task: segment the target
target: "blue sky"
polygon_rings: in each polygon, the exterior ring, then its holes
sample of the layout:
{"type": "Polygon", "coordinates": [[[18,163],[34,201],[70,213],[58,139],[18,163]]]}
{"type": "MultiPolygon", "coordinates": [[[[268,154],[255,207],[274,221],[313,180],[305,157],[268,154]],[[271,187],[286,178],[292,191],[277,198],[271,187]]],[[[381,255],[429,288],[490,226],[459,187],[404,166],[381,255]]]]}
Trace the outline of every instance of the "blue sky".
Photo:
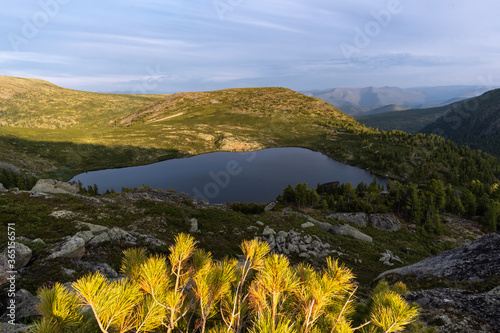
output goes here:
{"type": "Polygon", "coordinates": [[[124,91],[140,93],[168,93],[181,91],[212,90],[233,87],[282,86],[297,90],[323,89],[337,87],[393,86],[408,87],[450,85],[459,84],[497,86],[500,80],[500,2],[493,0],[470,1],[464,0],[354,0],[350,1],[316,0],[72,0],[9,1],[4,0],[0,14],[0,74],[45,79],[63,87],[94,91],[124,91]]]}

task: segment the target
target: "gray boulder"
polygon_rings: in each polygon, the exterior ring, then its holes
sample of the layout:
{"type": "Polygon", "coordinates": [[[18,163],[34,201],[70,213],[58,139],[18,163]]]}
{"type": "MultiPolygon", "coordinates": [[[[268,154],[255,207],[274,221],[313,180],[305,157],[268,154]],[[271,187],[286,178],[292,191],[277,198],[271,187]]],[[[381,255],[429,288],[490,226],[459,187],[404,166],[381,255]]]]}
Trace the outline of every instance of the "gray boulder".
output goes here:
{"type": "Polygon", "coordinates": [[[189,220],[190,224],[190,228],[189,232],[191,233],[195,233],[199,232],[198,226],[198,222],[196,218],[193,218],[189,220]]]}
{"type": "Polygon", "coordinates": [[[63,241],[58,243],[53,250],[54,252],[46,259],[65,258],[74,259],[78,259],[82,257],[85,253],[85,242],[82,238],[74,236],[63,241]]]}
{"type": "Polygon", "coordinates": [[[266,205],[264,210],[267,211],[271,211],[276,207],[277,203],[278,202],[273,201],[271,202],[266,205]]]}
{"type": "Polygon", "coordinates": [[[307,222],[302,224],[301,223],[301,227],[305,229],[306,228],[314,227],[315,225],[315,224],[311,222],[307,222]]]}
{"type": "Polygon", "coordinates": [[[6,248],[0,255],[0,286],[5,284],[8,282],[7,278],[11,275],[6,272],[12,271],[16,271],[23,267],[28,263],[32,256],[32,252],[30,248],[23,244],[15,242],[15,250],[14,257],[15,263],[13,268],[9,263],[12,258],[9,257],[9,248],[6,248]]]}
{"type": "Polygon", "coordinates": [[[75,183],[70,184],[70,183],[60,181],[52,179],[39,179],[36,184],[31,190],[32,193],[37,193],[60,194],[79,194],[79,186],[75,183]]]}
{"type": "Polygon", "coordinates": [[[484,281],[499,274],[500,270],[500,234],[493,233],[484,236],[477,240],[463,245],[454,249],[443,252],[436,256],[425,259],[415,264],[387,271],[381,274],[378,279],[390,274],[403,275],[412,275],[418,278],[428,275],[432,275],[438,277],[445,277],[451,280],[460,281],[484,281]]]}
{"type": "Polygon", "coordinates": [[[88,231],[81,231],[77,233],[73,236],[75,237],[83,239],[85,243],[89,242],[94,236],[94,234],[92,232],[88,231]]]}
{"type": "MultiPolygon", "coordinates": [[[[500,332],[500,322],[498,319],[498,310],[500,307],[500,296],[488,293],[478,294],[463,290],[448,288],[439,288],[435,289],[412,292],[404,298],[408,301],[417,303],[425,309],[433,308],[434,309],[452,309],[456,312],[462,313],[459,317],[461,322],[465,318],[469,319],[461,323],[456,320],[445,320],[449,316],[443,315],[439,316],[444,320],[440,320],[441,324],[439,328],[441,332],[472,332],[466,328],[467,322],[474,321],[474,318],[478,318],[483,321],[483,327],[478,331],[483,332],[500,332]]],[[[447,310],[448,315],[453,311],[447,310]]]]}
{"type": "MultiPolygon", "coordinates": [[[[35,296],[28,291],[23,289],[21,289],[16,292],[15,300],[16,302],[15,309],[15,321],[16,323],[39,315],[38,311],[36,307],[39,302],[39,297],[35,296]]],[[[6,312],[1,318],[0,316],[0,321],[6,322],[12,319],[8,316],[10,312],[6,312]]],[[[0,332],[4,332],[3,330],[0,332]]]]}
{"type": "Polygon", "coordinates": [[[267,236],[276,234],[276,233],[273,229],[268,226],[267,225],[264,229],[263,233],[262,234],[263,236],[267,236]]]}
{"type": "Polygon", "coordinates": [[[391,251],[390,250],[386,250],[384,253],[381,253],[382,256],[379,261],[380,261],[385,265],[390,266],[394,266],[395,263],[393,262],[399,262],[403,265],[403,261],[391,251]]]}
{"type": "Polygon", "coordinates": [[[8,191],[1,182],[0,184],[0,192],[4,192],[8,191]]]}
{"type": "Polygon", "coordinates": [[[372,237],[369,236],[361,232],[355,228],[351,226],[346,224],[341,224],[343,225],[336,225],[331,227],[329,231],[335,235],[348,236],[358,240],[371,243],[373,241],[372,237]]]}
{"type": "Polygon", "coordinates": [[[366,227],[368,224],[368,218],[366,213],[361,212],[351,213],[347,213],[344,212],[340,213],[336,213],[327,215],[326,218],[338,220],[344,220],[345,222],[353,224],[359,227],[366,227]]]}
{"type": "Polygon", "coordinates": [[[402,225],[398,218],[393,214],[370,214],[369,216],[369,220],[370,224],[374,226],[375,228],[386,231],[391,232],[399,231],[401,229],[402,225]]]}

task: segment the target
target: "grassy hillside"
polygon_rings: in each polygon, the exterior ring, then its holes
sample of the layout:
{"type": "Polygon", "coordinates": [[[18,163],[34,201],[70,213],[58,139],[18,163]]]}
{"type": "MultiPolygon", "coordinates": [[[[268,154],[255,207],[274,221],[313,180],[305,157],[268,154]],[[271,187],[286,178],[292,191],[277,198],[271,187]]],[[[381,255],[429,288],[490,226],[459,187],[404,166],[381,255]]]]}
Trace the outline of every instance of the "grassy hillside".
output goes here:
{"type": "Polygon", "coordinates": [[[451,146],[436,136],[419,136],[414,138],[404,133],[381,133],[365,127],[324,101],[283,88],[247,88],[216,91],[144,96],[101,94],[75,91],[61,88],[40,80],[0,77],[0,88],[2,92],[0,121],[3,125],[0,129],[0,161],[11,163],[38,177],[51,177],[66,180],[79,173],[90,170],[146,164],[166,159],[216,151],[243,151],[286,146],[303,147],[324,153],[339,161],[360,167],[386,177],[421,182],[437,175],[454,183],[464,181],[454,176],[457,172],[471,176],[474,170],[488,170],[480,178],[486,182],[496,181],[500,174],[498,160],[472,152],[466,156],[455,146],[451,146]]]}
{"type": "Polygon", "coordinates": [[[78,172],[95,169],[148,163],[164,159],[219,150],[240,151],[279,146],[300,146],[312,148],[325,136],[323,128],[316,123],[326,120],[332,121],[338,126],[348,124],[360,127],[355,121],[325,102],[282,88],[230,89],[221,91],[147,96],[101,94],[64,89],[40,80],[0,77],[0,116],[1,132],[0,159],[31,170],[38,174],[46,173],[64,179],[78,172]]]}

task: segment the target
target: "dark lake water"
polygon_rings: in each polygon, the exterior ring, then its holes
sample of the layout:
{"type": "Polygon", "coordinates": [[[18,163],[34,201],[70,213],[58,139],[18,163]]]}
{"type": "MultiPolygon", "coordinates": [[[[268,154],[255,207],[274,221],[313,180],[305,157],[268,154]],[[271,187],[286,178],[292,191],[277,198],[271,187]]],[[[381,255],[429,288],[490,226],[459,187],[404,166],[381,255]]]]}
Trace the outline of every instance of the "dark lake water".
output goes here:
{"type": "MultiPolygon", "coordinates": [[[[224,152],[215,152],[182,159],[175,159],[142,166],[94,171],[81,174],[74,177],[71,181],[81,181],[84,186],[97,184],[101,193],[107,189],[121,191],[122,187],[138,187],[144,184],[153,188],[174,189],[179,193],[184,192],[196,198],[214,203],[232,202],[236,201],[266,203],[276,198],[288,184],[296,185],[301,182],[307,182],[310,188],[315,188],[318,183],[337,181],[344,183],[352,182],[355,187],[361,182],[370,183],[375,176],[370,172],[338,162],[320,153],[301,148],[271,148],[258,151],[242,153],[224,152]]],[[[386,185],[386,180],[377,177],[379,183],[386,185]]]]}

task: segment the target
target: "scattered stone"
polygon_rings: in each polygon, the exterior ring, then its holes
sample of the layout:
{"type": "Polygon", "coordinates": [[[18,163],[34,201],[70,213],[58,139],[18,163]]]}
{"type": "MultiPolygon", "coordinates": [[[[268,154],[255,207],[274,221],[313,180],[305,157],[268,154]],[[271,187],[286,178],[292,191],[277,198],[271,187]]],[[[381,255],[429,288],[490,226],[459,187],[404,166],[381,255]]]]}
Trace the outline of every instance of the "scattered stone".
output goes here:
{"type": "Polygon", "coordinates": [[[361,241],[372,243],[373,239],[369,236],[361,232],[355,228],[349,225],[345,224],[341,225],[336,225],[331,227],[329,231],[332,233],[337,235],[348,236],[361,241]]]}
{"type": "Polygon", "coordinates": [[[33,240],[32,243],[36,243],[45,244],[45,243],[41,238],[37,238],[33,240]]]}
{"type": "Polygon", "coordinates": [[[399,231],[402,227],[402,225],[398,218],[393,214],[370,214],[369,217],[369,221],[375,228],[386,231],[390,232],[394,232],[399,231]]]}
{"type": "Polygon", "coordinates": [[[315,225],[315,224],[311,222],[307,222],[302,224],[301,223],[301,227],[305,229],[306,228],[314,227],[315,225]]]}
{"type": "Polygon", "coordinates": [[[276,233],[273,229],[268,226],[266,226],[262,234],[263,236],[267,236],[276,234],[276,233]]]}
{"type": "Polygon", "coordinates": [[[260,221],[257,221],[256,224],[262,226],[264,226],[264,223],[260,221]]]}
{"type": "Polygon", "coordinates": [[[19,236],[18,238],[17,236],[17,240],[24,242],[31,243],[32,241],[32,240],[28,238],[23,236],[19,236]]]}
{"type": "Polygon", "coordinates": [[[59,193],[66,194],[79,194],[79,189],[78,184],[74,183],[70,184],[70,183],[60,181],[52,179],[39,179],[36,184],[31,190],[31,192],[36,193],[61,194],[59,193]]]}
{"type": "Polygon", "coordinates": [[[301,254],[300,252],[299,257],[304,258],[310,258],[310,255],[308,253],[304,252],[302,253],[301,254]]]}
{"type": "Polygon", "coordinates": [[[387,250],[383,253],[381,253],[382,257],[378,260],[380,261],[385,265],[389,266],[393,266],[395,261],[399,262],[403,265],[403,261],[391,251],[389,250],[387,250]]]}
{"type": "Polygon", "coordinates": [[[196,218],[193,218],[189,220],[190,224],[190,228],[189,232],[191,233],[195,233],[199,232],[198,226],[198,222],[196,218]]]}
{"type": "Polygon", "coordinates": [[[64,274],[68,275],[69,276],[73,276],[74,273],[76,273],[76,271],[71,269],[63,268],[62,270],[64,274]]]}
{"type": "Polygon", "coordinates": [[[267,211],[271,211],[276,207],[277,203],[276,201],[273,201],[271,202],[266,205],[264,210],[267,211]]]}
{"type": "Polygon", "coordinates": [[[65,219],[74,218],[75,216],[75,214],[73,212],[64,210],[59,210],[61,211],[54,211],[50,214],[48,215],[59,219],[65,219]]]}
{"type": "Polygon", "coordinates": [[[288,233],[284,231],[279,231],[278,233],[278,237],[284,237],[284,238],[288,237],[288,233]]]}
{"type": "Polygon", "coordinates": [[[356,212],[358,213],[336,213],[327,215],[326,218],[338,220],[342,220],[348,223],[351,223],[359,227],[366,227],[368,224],[368,218],[366,213],[360,212],[356,212]]]}

